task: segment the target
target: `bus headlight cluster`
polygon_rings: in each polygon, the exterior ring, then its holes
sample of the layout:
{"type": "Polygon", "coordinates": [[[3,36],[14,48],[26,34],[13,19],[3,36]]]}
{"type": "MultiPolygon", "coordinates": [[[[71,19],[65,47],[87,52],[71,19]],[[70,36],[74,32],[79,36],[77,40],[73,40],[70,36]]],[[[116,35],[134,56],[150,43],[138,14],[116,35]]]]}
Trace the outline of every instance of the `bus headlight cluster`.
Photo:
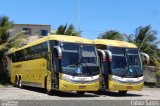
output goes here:
{"type": "Polygon", "coordinates": [[[138,84],[143,82],[143,76],[138,78],[124,78],[117,76],[112,75],[112,76],[109,77],[109,81],[110,79],[111,81],[125,84],[131,83],[134,84],[138,84]]]}
{"type": "Polygon", "coordinates": [[[61,78],[63,80],[68,81],[66,82],[71,82],[71,77],[70,79],[71,76],[63,74],[61,78]]]}
{"type": "Polygon", "coordinates": [[[72,83],[78,84],[82,83],[80,84],[89,83],[93,83],[98,81],[99,79],[99,75],[97,76],[90,76],[86,77],[72,76],[64,74],[63,74],[61,78],[62,80],[72,83]]]}

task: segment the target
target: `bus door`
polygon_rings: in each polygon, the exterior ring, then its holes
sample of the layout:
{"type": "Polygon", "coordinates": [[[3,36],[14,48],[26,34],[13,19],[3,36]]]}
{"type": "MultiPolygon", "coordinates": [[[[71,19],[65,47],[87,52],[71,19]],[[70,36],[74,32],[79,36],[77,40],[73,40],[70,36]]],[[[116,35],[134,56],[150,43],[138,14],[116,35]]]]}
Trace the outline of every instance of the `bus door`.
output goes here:
{"type": "Polygon", "coordinates": [[[103,71],[105,84],[107,86],[105,86],[107,90],[109,86],[109,85],[108,81],[109,83],[109,76],[111,73],[111,67],[110,66],[112,65],[110,65],[112,61],[112,55],[111,51],[107,50],[104,50],[104,51],[106,55],[106,61],[103,61],[102,65],[103,67],[104,73],[103,71]]]}
{"type": "Polygon", "coordinates": [[[99,60],[101,72],[101,89],[104,90],[107,88],[108,84],[108,80],[107,76],[109,75],[107,75],[106,64],[108,67],[106,60],[106,54],[103,50],[99,49],[97,50],[98,52],[99,58],[100,62],[99,60]]]}
{"type": "Polygon", "coordinates": [[[53,80],[53,84],[55,89],[59,89],[59,73],[61,69],[61,63],[62,55],[61,48],[58,46],[54,46],[53,53],[52,55],[53,59],[52,58],[53,62],[52,61],[53,65],[53,69],[54,67],[53,72],[53,78],[54,76],[53,80]]]}

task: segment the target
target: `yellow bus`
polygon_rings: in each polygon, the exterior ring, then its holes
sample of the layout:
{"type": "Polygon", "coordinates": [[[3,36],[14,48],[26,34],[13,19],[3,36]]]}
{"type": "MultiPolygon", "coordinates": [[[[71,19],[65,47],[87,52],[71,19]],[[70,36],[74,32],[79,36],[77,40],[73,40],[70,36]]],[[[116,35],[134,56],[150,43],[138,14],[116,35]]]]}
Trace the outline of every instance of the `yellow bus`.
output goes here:
{"type": "Polygon", "coordinates": [[[142,59],[147,59],[146,60],[148,63],[149,61],[149,57],[148,55],[144,53],[140,53],[136,45],[127,42],[114,40],[101,39],[98,39],[94,40],[94,44],[95,43],[98,50],[100,61],[102,79],[101,88],[102,90],[117,91],[120,93],[118,94],[123,94],[123,95],[127,93],[127,91],[132,90],[142,90],[144,84],[143,83],[143,75],[142,59]],[[143,58],[141,59],[141,54],[143,58]]]}
{"type": "Polygon", "coordinates": [[[82,37],[58,35],[49,35],[49,36],[39,39],[12,52],[8,55],[11,61],[11,82],[15,84],[14,85],[18,87],[22,87],[22,85],[32,86],[36,87],[45,88],[48,94],[49,93],[50,94],[52,90],[67,91],[76,91],[78,95],[82,95],[87,91],[96,91],[98,90],[100,85],[99,78],[99,68],[98,55],[96,49],[96,47],[91,40],[82,37]]]}

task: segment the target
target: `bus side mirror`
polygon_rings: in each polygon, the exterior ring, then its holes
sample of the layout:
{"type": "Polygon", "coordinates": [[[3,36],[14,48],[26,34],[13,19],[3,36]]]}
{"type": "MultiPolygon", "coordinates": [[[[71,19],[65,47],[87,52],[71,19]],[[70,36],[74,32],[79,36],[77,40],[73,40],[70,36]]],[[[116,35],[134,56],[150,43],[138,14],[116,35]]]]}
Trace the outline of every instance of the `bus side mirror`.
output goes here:
{"type": "Polygon", "coordinates": [[[146,62],[147,62],[148,65],[150,61],[150,58],[148,54],[141,52],[140,51],[141,56],[143,56],[144,57],[146,62]]]}
{"type": "Polygon", "coordinates": [[[97,50],[102,56],[102,61],[106,61],[106,55],[104,51],[100,49],[97,49],[97,50]]]}
{"type": "Polygon", "coordinates": [[[108,50],[104,50],[105,52],[105,54],[106,52],[109,58],[110,63],[112,60],[112,52],[108,50]]]}
{"type": "Polygon", "coordinates": [[[57,57],[58,59],[62,59],[62,51],[60,47],[58,46],[53,46],[54,50],[54,54],[53,52],[54,57],[57,57]]]}

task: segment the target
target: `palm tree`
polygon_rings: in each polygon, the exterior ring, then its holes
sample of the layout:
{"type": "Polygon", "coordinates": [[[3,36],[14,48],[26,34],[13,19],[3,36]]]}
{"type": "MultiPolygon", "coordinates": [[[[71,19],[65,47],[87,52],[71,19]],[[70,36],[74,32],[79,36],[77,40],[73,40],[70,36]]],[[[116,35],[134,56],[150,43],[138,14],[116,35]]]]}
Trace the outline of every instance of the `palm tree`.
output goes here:
{"type": "Polygon", "coordinates": [[[80,36],[81,32],[75,31],[75,29],[73,25],[72,24],[68,26],[67,24],[65,25],[60,25],[57,30],[56,33],[56,34],[65,35],[78,36],[80,36]]]}
{"type": "Polygon", "coordinates": [[[120,33],[119,32],[114,30],[110,30],[108,31],[107,31],[101,34],[96,38],[101,39],[105,39],[118,40],[124,40],[123,36],[125,35],[120,33]]]}
{"type": "Polygon", "coordinates": [[[23,37],[21,35],[25,32],[20,32],[15,35],[11,36],[10,34],[10,30],[13,26],[13,22],[11,22],[7,16],[2,16],[4,17],[0,17],[0,80],[1,82],[3,78],[3,80],[5,79],[4,76],[6,75],[6,71],[2,68],[4,68],[3,64],[4,66],[3,62],[4,64],[4,59],[5,55],[10,48],[15,48],[19,47],[23,37]]]}
{"type": "Polygon", "coordinates": [[[11,36],[10,34],[10,30],[13,26],[13,22],[9,21],[9,18],[6,16],[2,16],[4,17],[0,17],[0,51],[2,54],[2,51],[6,51],[10,49],[11,48],[18,48],[20,45],[23,39],[21,39],[25,37],[21,36],[24,32],[23,31],[18,33],[15,35],[11,36]]]}
{"type": "Polygon", "coordinates": [[[153,64],[156,58],[160,58],[160,53],[158,47],[159,42],[160,44],[160,40],[157,40],[157,36],[156,38],[157,32],[155,30],[154,31],[150,25],[148,25],[143,27],[141,26],[136,29],[136,30],[135,34],[126,36],[125,37],[128,42],[131,42],[137,45],[137,46],[141,52],[144,52],[150,55],[152,63],[153,61],[153,64]]]}

